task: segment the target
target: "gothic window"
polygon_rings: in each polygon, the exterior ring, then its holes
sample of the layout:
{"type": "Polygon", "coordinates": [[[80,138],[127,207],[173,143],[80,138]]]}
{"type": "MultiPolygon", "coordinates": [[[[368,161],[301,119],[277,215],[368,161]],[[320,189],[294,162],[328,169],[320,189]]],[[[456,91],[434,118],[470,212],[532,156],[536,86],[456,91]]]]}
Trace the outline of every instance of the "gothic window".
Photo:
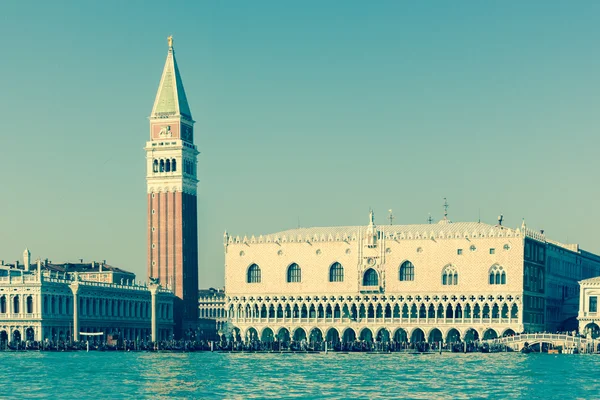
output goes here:
{"type": "Polygon", "coordinates": [[[444,268],[442,272],[442,285],[457,285],[458,283],[458,275],[457,268],[454,266],[450,264],[445,267],[444,268]]]}
{"type": "Polygon", "coordinates": [[[506,274],[502,266],[496,265],[494,265],[490,268],[489,273],[489,284],[492,285],[502,285],[506,284],[506,274]]]}
{"type": "Polygon", "coordinates": [[[165,172],[170,172],[171,170],[170,164],[170,160],[168,158],[165,163],[165,172]]]}
{"type": "Polygon", "coordinates": [[[7,297],[4,296],[0,297],[0,313],[6,313],[6,298],[7,297]]]}
{"type": "Polygon", "coordinates": [[[159,172],[165,172],[165,164],[164,160],[160,160],[160,163],[159,172]]]}
{"type": "Polygon", "coordinates": [[[18,295],[13,298],[13,313],[18,313],[20,312],[19,305],[19,297],[18,295]]]}
{"type": "Polygon", "coordinates": [[[364,273],[363,280],[363,286],[378,286],[378,275],[377,273],[374,269],[370,268],[364,273]]]}
{"type": "Polygon", "coordinates": [[[252,264],[249,268],[247,272],[247,282],[250,283],[260,283],[261,281],[261,272],[260,267],[256,264],[252,264]]]}
{"type": "Polygon", "coordinates": [[[33,313],[33,300],[31,295],[27,297],[26,302],[26,313],[33,313]]]}
{"type": "Polygon", "coordinates": [[[344,278],[344,272],[343,267],[340,263],[336,262],[332,264],[330,268],[329,279],[330,282],[343,282],[344,278]]]}
{"type": "Polygon", "coordinates": [[[175,172],[177,171],[176,164],[176,159],[172,159],[171,166],[172,171],[175,172]]]}
{"type": "Polygon", "coordinates": [[[288,267],[287,276],[287,282],[290,283],[297,282],[301,282],[301,269],[298,264],[294,263],[288,267]]]}
{"type": "Polygon", "coordinates": [[[159,161],[155,159],[153,162],[153,172],[158,172],[159,167],[158,162],[159,161]]]}
{"type": "Polygon", "coordinates": [[[399,280],[402,281],[414,281],[414,265],[409,261],[405,261],[401,266],[399,272],[399,280]]]}

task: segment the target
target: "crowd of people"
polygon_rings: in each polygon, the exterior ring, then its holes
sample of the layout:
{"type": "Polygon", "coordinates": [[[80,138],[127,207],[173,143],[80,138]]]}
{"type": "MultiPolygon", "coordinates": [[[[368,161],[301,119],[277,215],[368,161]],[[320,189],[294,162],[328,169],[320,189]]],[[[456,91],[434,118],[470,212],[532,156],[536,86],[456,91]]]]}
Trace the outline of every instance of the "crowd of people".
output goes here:
{"type": "MultiPolygon", "coordinates": [[[[304,340],[279,340],[275,337],[272,341],[249,340],[243,341],[239,337],[235,340],[228,340],[223,335],[222,340],[174,340],[154,342],[145,340],[115,340],[107,342],[98,339],[77,341],[54,340],[34,341],[0,341],[0,350],[17,351],[25,350],[42,351],[153,351],[189,352],[200,351],[243,352],[323,352],[327,351],[338,352],[481,352],[503,352],[512,350],[502,343],[474,341],[459,341],[451,343],[440,341],[431,342],[423,341],[410,342],[406,341],[372,341],[368,340],[340,341],[335,342],[322,340],[310,341],[304,340]]],[[[556,334],[563,334],[571,336],[586,336],[573,332],[556,332],[556,334]]],[[[515,336],[522,335],[518,332],[515,336]]]]}
{"type": "Polygon", "coordinates": [[[154,342],[142,340],[123,340],[109,343],[97,340],[87,341],[65,341],[61,340],[27,341],[0,342],[0,350],[14,351],[153,351],[193,352],[198,351],[251,352],[322,352],[326,351],[345,352],[435,352],[442,351],[465,352],[488,351],[489,347],[479,342],[463,343],[420,342],[372,341],[358,340],[347,342],[315,341],[262,341],[258,340],[234,341],[225,340],[218,341],[198,340],[175,340],[154,342]]]}

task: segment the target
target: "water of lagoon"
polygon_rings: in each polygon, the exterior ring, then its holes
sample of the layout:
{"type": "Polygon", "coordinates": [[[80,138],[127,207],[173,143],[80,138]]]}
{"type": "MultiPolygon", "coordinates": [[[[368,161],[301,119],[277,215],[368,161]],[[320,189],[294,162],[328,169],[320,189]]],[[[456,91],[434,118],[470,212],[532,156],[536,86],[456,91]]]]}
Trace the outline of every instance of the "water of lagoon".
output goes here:
{"type": "Polygon", "coordinates": [[[356,398],[408,398],[421,399],[490,398],[494,399],[517,398],[577,398],[588,399],[600,397],[600,355],[563,355],[504,353],[490,354],[471,353],[467,354],[449,353],[428,355],[351,353],[347,354],[285,354],[213,353],[73,352],[66,353],[38,352],[6,353],[0,354],[0,368],[3,378],[0,382],[0,398],[59,398],[63,399],[110,398],[356,398]]]}

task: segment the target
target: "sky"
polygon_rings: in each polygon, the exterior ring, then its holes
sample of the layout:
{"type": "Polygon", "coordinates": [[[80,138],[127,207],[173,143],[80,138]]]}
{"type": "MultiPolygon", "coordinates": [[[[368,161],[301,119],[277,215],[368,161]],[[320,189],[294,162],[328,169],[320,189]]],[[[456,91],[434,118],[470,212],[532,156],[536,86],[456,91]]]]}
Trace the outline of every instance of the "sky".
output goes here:
{"type": "Polygon", "coordinates": [[[167,53],[167,36],[173,34],[177,60],[194,120],[198,150],[199,272],[201,288],[224,286],[223,232],[238,235],[266,234],[301,226],[367,225],[369,208],[374,210],[377,223],[384,224],[391,208],[397,224],[425,223],[429,214],[437,221],[443,216],[443,198],[448,198],[450,220],[493,223],[502,212],[505,226],[519,227],[523,218],[532,229],[544,229],[547,237],[600,253],[600,240],[595,227],[600,221],[598,173],[600,136],[600,1],[454,2],[348,1],[164,2],[141,1],[53,2],[6,0],[1,5],[0,119],[2,123],[0,154],[0,260],[19,261],[26,246],[35,258],[55,261],[102,260],[146,278],[146,196],[144,144],[149,138],[149,118],[167,53]]]}

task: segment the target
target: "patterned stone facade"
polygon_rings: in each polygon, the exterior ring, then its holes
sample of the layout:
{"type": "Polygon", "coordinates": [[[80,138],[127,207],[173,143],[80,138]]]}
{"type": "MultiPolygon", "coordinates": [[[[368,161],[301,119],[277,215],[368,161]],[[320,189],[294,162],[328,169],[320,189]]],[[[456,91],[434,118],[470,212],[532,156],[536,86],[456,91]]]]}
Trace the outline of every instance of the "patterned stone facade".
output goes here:
{"type": "MultiPolygon", "coordinates": [[[[543,234],[529,230],[524,224],[519,230],[479,223],[452,223],[446,219],[437,224],[376,226],[372,214],[368,226],[313,228],[296,229],[258,237],[236,237],[225,234],[225,275],[227,307],[233,325],[239,329],[241,338],[272,340],[274,336],[304,338],[326,337],[330,339],[379,338],[394,337],[398,340],[456,340],[460,338],[491,337],[525,331],[538,331],[551,328],[545,316],[546,288],[545,270],[546,250],[557,248],[580,260],[584,259],[593,266],[589,273],[600,271],[600,259],[575,247],[548,241],[543,234]]],[[[571,281],[552,275],[553,280],[571,281]]]]}

